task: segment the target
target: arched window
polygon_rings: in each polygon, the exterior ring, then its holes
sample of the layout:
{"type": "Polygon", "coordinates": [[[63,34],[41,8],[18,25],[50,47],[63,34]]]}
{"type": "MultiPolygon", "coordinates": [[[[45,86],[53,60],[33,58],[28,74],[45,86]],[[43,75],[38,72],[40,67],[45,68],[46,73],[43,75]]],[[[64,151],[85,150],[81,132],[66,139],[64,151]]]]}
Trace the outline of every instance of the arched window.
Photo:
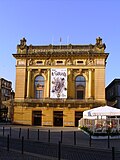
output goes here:
{"type": "Polygon", "coordinates": [[[44,77],[42,76],[38,76],[35,78],[34,85],[35,93],[35,97],[36,99],[40,99],[43,98],[44,90],[44,77]]]}
{"type": "Polygon", "coordinates": [[[76,94],[76,99],[85,99],[85,91],[86,85],[86,81],[84,77],[85,76],[77,76],[75,80],[76,94]]]}

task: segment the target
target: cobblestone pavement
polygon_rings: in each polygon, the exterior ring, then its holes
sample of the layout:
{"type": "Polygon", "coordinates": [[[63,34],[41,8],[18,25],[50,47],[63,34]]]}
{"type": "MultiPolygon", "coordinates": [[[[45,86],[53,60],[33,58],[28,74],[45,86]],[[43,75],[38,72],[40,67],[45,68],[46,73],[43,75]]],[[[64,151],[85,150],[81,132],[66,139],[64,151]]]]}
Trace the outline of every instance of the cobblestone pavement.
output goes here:
{"type": "Polygon", "coordinates": [[[7,151],[6,148],[0,147],[0,160],[59,160],[56,158],[50,157],[36,154],[30,153],[25,152],[23,155],[20,151],[15,150],[11,150],[7,151]]]}
{"type": "MultiPolygon", "coordinates": [[[[112,156],[112,152],[110,151],[98,150],[81,148],[67,147],[69,148],[65,149],[65,145],[62,149],[62,156],[60,157],[64,157],[64,160],[94,160],[113,160],[112,156]]],[[[0,160],[58,160],[58,158],[53,157],[49,156],[45,156],[43,155],[30,153],[26,152],[23,154],[22,155],[19,151],[13,150],[7,151],[6,149],[0,148],[0,160]]],[[[115,160],[119,160],[120,158],[120,154],[116,154],[114,158],[115,160]]],[[[63,160],[63,158],[60,158],[60,160],[63,160]]]]}
{"type": "MultiPolygon", "coordinates": [[[[40,160],[58,160],[58,142],[62,140],[60,151],[60,156],[62,159],[75,160],[105,160],[110,159],[108,160],[113,160],[113,155],[115,160],[120,160],[120,148],[119,150],[120,143],[120,139],[112,140],[110,140],[108,149],[108,140],[92,140],[91,143],[91,148],[90,145],[90,141],[89,136],[75,128],[53,127],[38,127],[26,126],[4,125],[6,126],[0,125],[0,136],[2,139],[6,139],[4,143],[4,149],[0,148],[0,160],[40,160]],[[23,135],[26,142],[27,150],[26,149],[23,155],[20,151],[20,147],[17,141],[22,141],[20,140],[23,135]],[[14,143],[10,145],[10,150],[8,153],[7,149],[5,142],[6,144],[8,133],[10,137],[10,142],[14,143]],[[11,152],[12,146],[14,146],[16,145],[16,149],[19,149],[19,152],[15,150],[15,146],[11,152]],[[30,143],[32,143],[32,150],[29,150],[29,149],[31,145],[30,143]],[[115,147],[115,152],[112,151],[112,147],[115,147]]],[[[0,147],[1,145],[2,141],[1,143],[0,141],[0,147]]]]}

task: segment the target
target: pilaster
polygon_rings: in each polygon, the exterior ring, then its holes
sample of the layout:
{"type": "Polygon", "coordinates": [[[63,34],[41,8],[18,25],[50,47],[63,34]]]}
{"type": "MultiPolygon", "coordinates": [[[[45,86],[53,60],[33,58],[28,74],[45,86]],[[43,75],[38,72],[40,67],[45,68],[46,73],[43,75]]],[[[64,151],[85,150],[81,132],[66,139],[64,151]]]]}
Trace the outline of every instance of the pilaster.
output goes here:
{"type": "Polygon", "coordinates": [[[28,72],[27,77],[27,98],[30,98],[30,85],[31,73],[31,69],[28,69],[27,72],[28,72]]]}
{"type": "Polygon", "coordinates": [[[92,80],[92,69],[89,69],[89,85],[88,94],[88,98],[91,98],[91,92],[92,80]]]}

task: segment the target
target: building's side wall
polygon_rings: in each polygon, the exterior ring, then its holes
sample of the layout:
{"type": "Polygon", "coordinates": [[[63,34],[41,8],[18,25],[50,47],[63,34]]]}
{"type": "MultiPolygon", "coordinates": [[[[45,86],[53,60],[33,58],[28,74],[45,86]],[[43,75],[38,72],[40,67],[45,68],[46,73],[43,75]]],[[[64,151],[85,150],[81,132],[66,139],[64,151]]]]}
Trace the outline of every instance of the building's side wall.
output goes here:
{"type": "Polygon", "coordinates": [[[106,88],[106,101],[107,99],[109,105],[109,103],[112,104],[112,106],[114,106],[116,108],[120,108],[120,79],[114,79],[106,88]]]}
{"type": "Polygon", "coordinates": [[[25,97],[26,83],[26,68],[16,68],[16,80],[15,93],[15,97],[16,101],[18,99],[24,99],[25,97]]]}
{"type": "Polygon", "coordinates": [[[19,124],[25,124],[32,125],[32,112],[31,108],[20,106],[16,106],[18,107],[14,107],[14,123],[19,124]]]}
{"type": "Polygon", "coordinates": [[[94,81],[95,83],[95,98],[96,100],[105,101],[105,70],[102,66],[102,68],[96,68],[95,71],[94,81]]]}

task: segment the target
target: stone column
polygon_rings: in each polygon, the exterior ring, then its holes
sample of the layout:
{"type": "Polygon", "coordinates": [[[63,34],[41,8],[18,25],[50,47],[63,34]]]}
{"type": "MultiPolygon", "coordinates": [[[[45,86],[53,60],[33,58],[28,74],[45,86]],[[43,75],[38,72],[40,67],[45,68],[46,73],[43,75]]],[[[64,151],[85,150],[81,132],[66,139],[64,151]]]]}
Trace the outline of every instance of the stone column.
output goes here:
{"type": "Polygon", "coordinates": [[[31,69],[28,69],[27,82],[27,98],[30,98],[30,83],[31,73],[31,69]]]}
{"type": "Polygon", "coordinates": [[[88,94],[88,98],[91,98],[91,92],[92,80],[92,69],[89,69],[89,83],[88,94]]]}

